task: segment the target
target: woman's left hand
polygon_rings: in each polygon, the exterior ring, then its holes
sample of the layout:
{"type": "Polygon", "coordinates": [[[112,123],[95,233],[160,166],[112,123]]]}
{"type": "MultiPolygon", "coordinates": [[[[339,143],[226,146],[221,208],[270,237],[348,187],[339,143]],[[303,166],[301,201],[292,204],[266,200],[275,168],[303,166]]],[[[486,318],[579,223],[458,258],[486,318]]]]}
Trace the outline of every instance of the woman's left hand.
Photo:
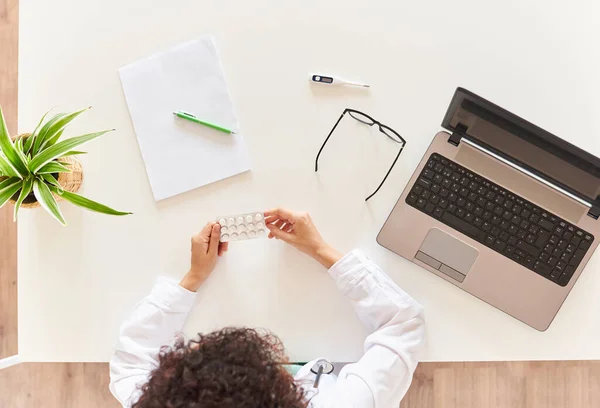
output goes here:
{"type": "Polygon", "coordinates": [[[220,243],[220,225],[214,222],[210,222],[204,227],[201,232],[192,237],[191,244],[191,267],[179,285],[191,291],[195,291],[203,284],[213,271],[217,261],[218,257],[222,256],[228,249],[228,243],[220,243]]]}

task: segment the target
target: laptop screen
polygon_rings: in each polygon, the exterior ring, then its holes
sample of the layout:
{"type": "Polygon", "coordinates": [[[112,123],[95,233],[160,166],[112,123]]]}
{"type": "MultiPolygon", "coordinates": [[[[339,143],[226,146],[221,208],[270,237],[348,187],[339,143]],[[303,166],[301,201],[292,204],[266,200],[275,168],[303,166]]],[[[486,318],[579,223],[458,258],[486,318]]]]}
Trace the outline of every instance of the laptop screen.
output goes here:
{"type": "Polygon", "coordinates": [[[466,128],[466,135],[484,147],[573,194],[589,202],[595,201],[600,195],[600,159],[557,137],[505,110],[464,89],[458,88],[455,94],[442,125],[447,129],[453,131],[466,128]]]}

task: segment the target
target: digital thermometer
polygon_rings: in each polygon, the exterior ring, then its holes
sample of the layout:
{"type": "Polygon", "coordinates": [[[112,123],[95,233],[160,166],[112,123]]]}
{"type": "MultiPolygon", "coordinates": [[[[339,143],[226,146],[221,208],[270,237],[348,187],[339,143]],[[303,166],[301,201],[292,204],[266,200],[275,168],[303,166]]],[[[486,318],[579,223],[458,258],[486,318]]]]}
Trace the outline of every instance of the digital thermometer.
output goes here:
{"type": "Polygon", "coordinates": [[[310,75],[310,82],[317,83],[327,85],[344,85],[362,87],[368,88],[371,86],[367,84],[363,84],[351,81],[345,80],[334,76],[315,74],[310,75]]]}

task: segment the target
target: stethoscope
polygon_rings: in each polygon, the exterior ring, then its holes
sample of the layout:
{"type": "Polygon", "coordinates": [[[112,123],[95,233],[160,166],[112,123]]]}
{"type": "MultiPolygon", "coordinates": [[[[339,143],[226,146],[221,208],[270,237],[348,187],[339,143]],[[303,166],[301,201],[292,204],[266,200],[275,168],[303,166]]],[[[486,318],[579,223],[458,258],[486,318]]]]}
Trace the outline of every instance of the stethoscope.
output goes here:
{"type": "Polygon", "coordinates": [[[319,384],[320,379],[323,374],[330,374],[334,371],[334,367],[332,363],[326,360],[322,359],[316,362],[313,366],[310,371],[316,375],[314,383],[312,388],[317,388],[319,384]]]}

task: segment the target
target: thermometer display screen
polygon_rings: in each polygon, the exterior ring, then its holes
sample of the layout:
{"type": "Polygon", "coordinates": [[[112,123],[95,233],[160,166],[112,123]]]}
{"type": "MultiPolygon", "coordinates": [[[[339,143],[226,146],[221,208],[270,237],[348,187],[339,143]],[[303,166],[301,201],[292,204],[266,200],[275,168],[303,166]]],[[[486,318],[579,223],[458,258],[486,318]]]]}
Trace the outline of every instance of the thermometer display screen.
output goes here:
{"type": "Polygon", "coordinates": [[[318,75],[313,75],[312,79],[316,82],[325,83],[329,84],[333,83],[333,78],[331,77],[322,76],[318,75]]]}

